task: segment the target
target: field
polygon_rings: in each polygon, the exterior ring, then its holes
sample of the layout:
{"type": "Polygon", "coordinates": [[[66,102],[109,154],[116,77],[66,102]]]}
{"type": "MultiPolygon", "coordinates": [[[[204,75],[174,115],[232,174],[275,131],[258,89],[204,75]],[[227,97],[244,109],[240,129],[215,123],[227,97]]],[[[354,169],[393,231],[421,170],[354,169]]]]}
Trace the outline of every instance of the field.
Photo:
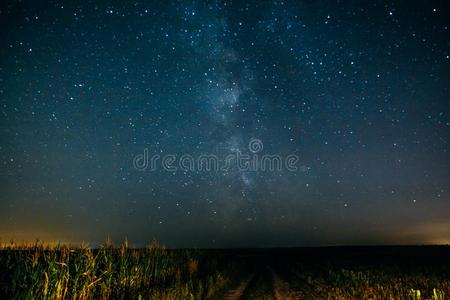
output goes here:
{"type": "Polygon", "coordinates": [[[70,248],[65,246],[45,247],[39,244],[25,246],[3,245],[0,251],[0,299],[436,299],[450,299],[450,246],[360,247],[299,248],[279,249],[228,249],[220,250],[166,249],[156,242],[143,249],[132,249],[125,244],[115,248],[110,242],[96,249],[86,247],[70,248]]]}

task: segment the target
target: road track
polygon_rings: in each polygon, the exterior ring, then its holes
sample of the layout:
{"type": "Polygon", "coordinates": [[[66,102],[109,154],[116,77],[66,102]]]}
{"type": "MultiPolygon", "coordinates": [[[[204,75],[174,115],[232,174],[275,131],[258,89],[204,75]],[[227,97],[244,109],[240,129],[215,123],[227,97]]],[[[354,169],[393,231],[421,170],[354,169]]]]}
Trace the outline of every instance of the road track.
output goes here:
{"type": "Polygon", "coordinates": [[[243,281],[235,288],[229,291],[225,297],[226,300],[264,299],[279,300],[292,300],[303,299],[303,294],[299,291],[293,291],[287,282],[280,278],[278,274],[270,268],[266,267],[254,273],[243,281]]]}
{"type": "Polygon", "coordinates": [[[253,274],[246,279],[247,280],[242,281],[240,285],[236,288],[230,291],[229,292],[225,297],[226,300],[237,300],[241,299],[250,282],[253,278],[255,274],[253,272],[253,274]]]}
{"type": "Polygon", "coordinates": [[[273,290],[274,296],[276,300],[290,300],[303,299],[303,296],[301,292],[292,290],[287,282],[283,280],[272,270],[270,270],[272,275],[273,285],[273,290]]]}

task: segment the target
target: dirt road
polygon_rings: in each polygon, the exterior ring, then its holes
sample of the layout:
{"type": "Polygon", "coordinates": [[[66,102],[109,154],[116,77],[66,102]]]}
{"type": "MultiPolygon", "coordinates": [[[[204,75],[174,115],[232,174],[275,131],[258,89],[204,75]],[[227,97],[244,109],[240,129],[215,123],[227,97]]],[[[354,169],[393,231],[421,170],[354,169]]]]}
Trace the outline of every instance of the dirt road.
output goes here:
{"type": "Polygon", "coordinates": [[[231,289],[226,297],[227,300],[244,300],[248,299],[275,300],[287,300],[302,299],[302,295],[301,292],[291,290],[288,283],[281,279],[277,273],[268,267],[264,267],[256,271],[249,277],[241,282],[239,286],[232,290],[231,289]]]}

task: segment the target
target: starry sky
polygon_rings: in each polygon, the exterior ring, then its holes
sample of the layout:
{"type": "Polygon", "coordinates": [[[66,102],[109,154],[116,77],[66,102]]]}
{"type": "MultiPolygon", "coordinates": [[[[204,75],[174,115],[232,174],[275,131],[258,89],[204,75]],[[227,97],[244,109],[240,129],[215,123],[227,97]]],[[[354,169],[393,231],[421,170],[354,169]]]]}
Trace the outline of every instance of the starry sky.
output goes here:
{"type": "Polygon", "coordinates": [[[450,243],[450,90],[450,7],[443,1],[185,1],[47,1],[3,1],[0,5],[0,240],[62,242],[98,244],[109,237],[118,242],[126,238],[134,245],[144,245],[156,239],[172,247],[266,247],[359,244],[395,244],[450,243]],[[139,170],[133,164],[134,157],[147,151],[149,156],[210,154],[223,157],[231,153],[250,153],[248,147],[251,140],[261,142],[257,154],[297,155],[297,170],[244,170],[234,167],[227,170],[166,170],[162,168],[139,170]]]}

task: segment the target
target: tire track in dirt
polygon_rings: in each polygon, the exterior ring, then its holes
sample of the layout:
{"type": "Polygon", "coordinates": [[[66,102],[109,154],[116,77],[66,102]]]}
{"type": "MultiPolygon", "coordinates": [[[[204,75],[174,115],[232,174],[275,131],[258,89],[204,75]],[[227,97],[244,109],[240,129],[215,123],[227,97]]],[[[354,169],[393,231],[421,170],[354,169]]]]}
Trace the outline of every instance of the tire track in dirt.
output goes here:
{"type": "Polygon", "coordinates": [[[265,299],[290,300],[304,299],[302,292],[292,290],[287,282],[280,278],[280,276],[270,268],[268,268],[262,272],[254,273],[245,280],[242,281],[238,287],[229,291],[225,297],[226,300],[253,299],[256,295],[257,298],[262,297],[265,299]],[[262,290],[261,283],[266,287],[262,290]]]}
{"type": "Polygon", "coordinates": [[[303,295],[304,294],[299,291],[295,291],[291,290],[288,283],[280,278],[272,269],[270,269],[271,275],[272,273],[273,285],[273,293],[276,300],[292,300],[303,299],[303,295]]]}
{"type": "Polygon", "coordinates": [[[247,288],[241,298],[243,300],[275,300],[273,293],[272,277],[269,270],[267,267],[257,266],[257,270],[255,272],[255,276],[249,284],[247,288]]]}
{"type": "Polygon", "coordinates": [[[254,277],[255,274],[253,272],[253,274],[246,279],[247,280],[242,281],[240,285],[236,288],[230,291],[229,292],[225,297],[226,300],[239,300],[242,296],[247,288],[249,284],[254,277]]]}

